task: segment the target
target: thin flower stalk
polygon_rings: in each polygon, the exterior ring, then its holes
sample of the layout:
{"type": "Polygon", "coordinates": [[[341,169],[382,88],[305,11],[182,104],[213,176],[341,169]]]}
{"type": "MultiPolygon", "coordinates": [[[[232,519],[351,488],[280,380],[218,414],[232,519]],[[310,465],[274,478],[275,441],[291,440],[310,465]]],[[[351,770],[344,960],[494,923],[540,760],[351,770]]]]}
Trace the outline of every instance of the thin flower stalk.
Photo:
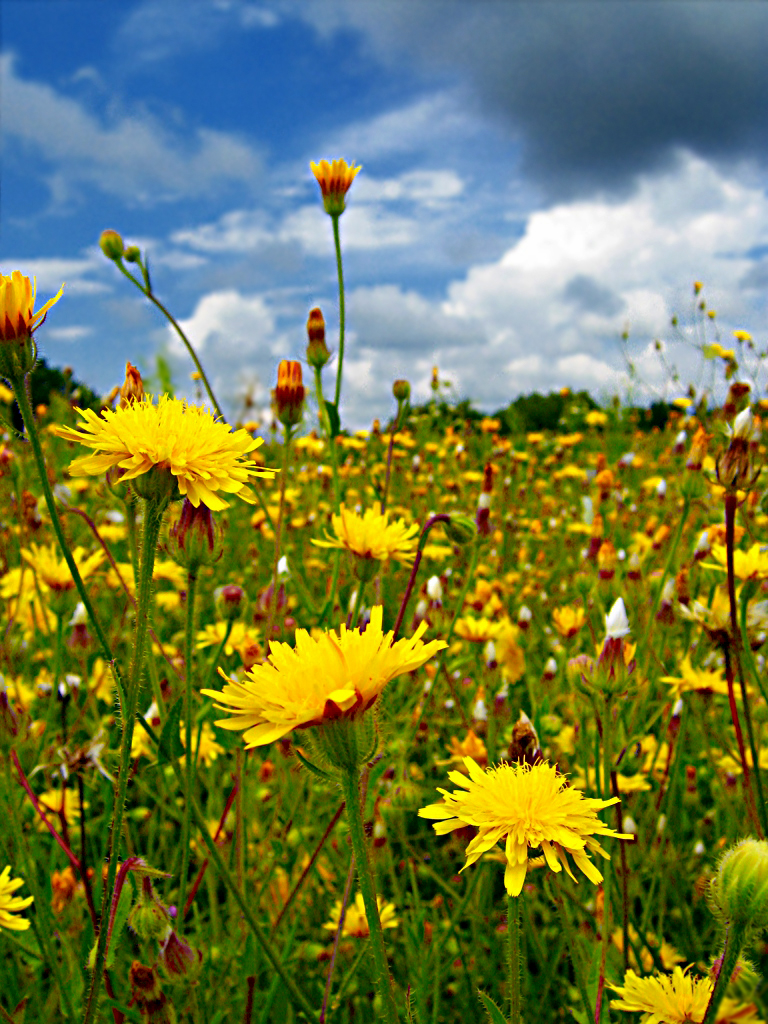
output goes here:
{"type": "Polygon", "coordinates": [[[122,728],[120,754],[120,765],[115,788],[115,799],[110,834],[110,850],[108,872],[104,890],[97,947],[91,984],[83,1024],[91,1024],[96,1018],[99,986],[105,963],[107,934],[106,922],[111,900],[114,894],[123,824],[133,736],[136,718],[151,604],[153,567],[162,521],[167,505],[167,498],[145,501],[144,521],[132,664],[125,702],[122,706],[122,728]]]}
{"type": "Polygon", "coordinates": [[[24,377],[10,378],[11,384],[32,450],[38,476],[54,530],[62,553],[76,586],[78,593],[99,640],[103,654],[113,670],[121,704],[123,705],[124,697],[120,672],[111,650],[109,642],[98,618],[66,539],[48,478],[46,464],[28,394],[24,377]]]}
{"type": "Polygon", "coordinates": [[[754,812],[754,800],[744,746],[739,726],[739,720],[733,692],[733,661],[735,666],[741,690],[743,710],[752,759],[757,793],[757,810],[760,821],[755,823],[760,839],[768,833],[768,812],[764,799],[758,750],[754,734],[747,686],[742,664],[742,639],[735,586],[734,556],[735,544],[735,519],[738,502],[737,494],[728,492],[724,497],[727,583],[729,601],[732,650],[725,651],[726,680],[728,684],[729,703],[737,737],[742,765],[744,787],[747,792],[751,811],[754,812]]]}
{"type": "Polygon", "coordinates": [[[292,438],[293,434],[291,426],[285,426],[282,450],[282,464],[280,478],[279,503],[278,515],[274,535],[274,547],[272,573],[272,590],[269,605],[269,609],[265,633],[265,643],[268,645],[273,635],[273,629],[278,603],[278,582],[279,574],[278,570],[281,553],[282,534],[285,512],[285,496],[288,472],[290,464],[292,438]]]}
{"type": "Polygon", "coordinates": [[[192,755],[192,712],[193,706],[192,693],[195,659],[195,610],[197,590],[197,572],[188,571],[187,579],[185,633],[185,680],[184,703],[185,760],[184,769],[184,800],[181,848],[182,855],[178,906],[182,919],[184,914],[190,851],[190,797],[193,791],[196,760],[192,755]]]}
{"type": "Polygon", "coordinates": [[[112,260],[126,278],[134,284],[145,296],[165,317],[182,342],[193,362],[216,414],[219,419],[224,420],[224,416],[220,406],[214,394],[207,376],[191,342],[175,318],[161,301],[156,296],[152,288],[148,269],[139,256],[137,262],[142,272],[143,284],[126,268],[122,257],[112,260]]]}
{"type": "Polygon", "coordinates": [[[520,912],[520,897],[507,894],[507,979],[509,1002],[509,1024],[522,1024],[521,1007],[521,990],[520,935],[521,931],[520,912]]]}
{"type": "Polygon", "coordinates": [[[366,917],[370,928],[370,943],[374,961],[376,989],[382,1001],[385,1021],[389,1024],[397,1024],[399,1020],[394,997],[393,984],[388,965],[366,837],[363,823],[359,772],[351,768],[341,772],[341,781],[358,880],[364,901],[366,917]]]}
{"type": "Polygon", "coordinates": [[[331,215],[337,268],[339,296],[339,345],[337,371],[334,399],[334,406],[339,410],[342,380],[345,338],[345,294],[343,272],[342,255],[339,226],[339,214],[331,215]]]}
{"type": "Polygon", "coordinates": [[[11,769],[11,759],[5,757],[5,800],[14,835],[20,838],[18,847],[22,860],[21,867],[25,881],[34,899],[36,914],[31,916],[30,921],[32,930],[35,934],[46,964],[51,971],[59,991],[60,1007],[68,1021],[75,1024],[76,1016],[69,988],[62,975],[61,967],[52,944],[52,938],[56,931],[54,922],[51,918],[47,895],[38,884],[33,857],[26,834],[19,819],[13,795],[15,791],[11,769]]]}

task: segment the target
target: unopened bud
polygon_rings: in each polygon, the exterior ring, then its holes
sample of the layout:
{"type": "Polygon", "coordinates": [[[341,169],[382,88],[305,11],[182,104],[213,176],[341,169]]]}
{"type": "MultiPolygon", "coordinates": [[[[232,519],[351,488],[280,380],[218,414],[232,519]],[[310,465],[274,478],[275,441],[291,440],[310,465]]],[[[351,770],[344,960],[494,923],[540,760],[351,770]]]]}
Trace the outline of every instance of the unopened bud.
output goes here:
{"type": "Polygon", "coordinates": [[[738,843],[724,855],[717,874],[713,880],[711,891],[712,901],[728,923],[738,928],[754,927],[760,929],[768,927],[768,842],[749,838],[738,843]]]}
{"type": "Polygon", "coordinates": [[[167,909],[158,899],[155,894],[150,877],[144,875],[141,880],[141,888],[138,900],[130,912],[127,924],[144,941],[156,940],[160,942],[165,940],[170,929],[170,915],[167,909]]]}
{"type": "Polygon", "coordinates": [[[331,355],[327,347],[325,339],[325,323],[321,309],[316,307],[310,311],[307,323],[308,342],[306,355],[309,365],[317,369],[322,369],[329,360],[331,355]]]}
{"type": "Polygon", "coordinates": [[[174,522],[169,531],[168,544],[168,553],[175,562],[193,574],[201,567],[213,565],[222,554],[221,533],[210,509],[202,503],[196,507],[185,496],[179,518],[174,522]]]}
{"type": "Polygon", "coordinates": [[[125,249],[124,256],[125,261],[131,263],[137,263],[140,261],[141,255],[139,247],[135,245],[131,245],[125,249]]]}
{"type": "Polygon", "coordinates": [[[405,402],[410,400],[411,388],[410,384],[407,380],[399,379],[393,383],[393,396],[399,402],[405,402]]]}
{"type": "Polygon", "coordinates": [[[218,614],[224,621],[234,621],[242,616],[247,605],[247,600],[245,592],[242,587],[236,584],[228,584],[215,590],[214,595],[215,606],[218,614]]]}
{"type": "Polygon", "coordinates": [[[473,540],[477,533],[476,525],[469,516],[461,514],[452,514],[450,516],[449,521],[444,524],[446,533],[451,541],[456,544],[463,545],[470,543],[473,540]]]}
{"type": "Polygon", "coordinates": [[[100,248],[106,257],[111,260],[116,261],[123,257],[125,249],[123,240],[120,234],[116,231],[108,229],[102,232],[99,241],[100,248]]]}
{"type": "Polygon", "coordinates": [[[297,361],[289,360],[282,360],[278,367],[278,375],[277,386],[272,392],[272,408],[275,416],[285,427],[292,427],[301,421],[305,396],[305,390],[303,385],[301,364],[297,361]]]}

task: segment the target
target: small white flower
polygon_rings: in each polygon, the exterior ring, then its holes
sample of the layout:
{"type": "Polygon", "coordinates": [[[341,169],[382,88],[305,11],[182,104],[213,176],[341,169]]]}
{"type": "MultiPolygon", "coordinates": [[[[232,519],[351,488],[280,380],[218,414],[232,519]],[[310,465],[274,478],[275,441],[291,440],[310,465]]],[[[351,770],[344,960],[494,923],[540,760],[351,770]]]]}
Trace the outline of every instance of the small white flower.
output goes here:
{"type": "Polygon", "coordinates": [[[493,640],[488,640],[484,648],[484,656],[486,665],[491,665],[497,663],[497,657],[495,645],[493,640]]]}
{"type": "Polygon", "coordinates": [[[490,508],[491,502],[491,497],[490,493],[483,491],[480,495],[478,502],[478,510],[486,510],[490,508]]]}
{"type": "Polygon", "coordinates": [[[706,851],[704,844],[700,839],[695,844],[693,850],[694,854],[699,856],[703,855],[706,851]]]}
{"type": "Polygon", "coordinates": [[[474,705],[472,713],[472,717],[475,722],[486,722],[488,717],[487,708],[484,699],[477,699],[474,705]]]}
{"type": "Polygon", "coordinates": [[[605,618],[606,628],[606,639],[618,639],[630,634],[630,628],[623,599],[621,597],[616,600],[609,613],[605,618]]]}
{"type": "Polygon", "coordinates": [[[582,517],[585,524],[591,527],[594,517],[594,508],[592,499],[588,496],[582,496],[582,517]]]}
{"type": "Polygon", "coordinates": [[[556,659],[554,657],[550,657],[545,664],[544,669],[544,676],[550,679],[554,678],[557,673],[558,667],[556,659]]]}
{"type": "Polygon", "coordinates": [[[427,596],[433,601],[441,601],[443,596],[443,588],[439,576],[433,575],[427,580],[426,587],[427,596]]]}
{"type": "Polygon", "coordinates": [[[667,488],[667,484],[665,479],[661,479],[658,484],[656,488],[656,494],[658,498],[662,499],[666,496],[667,488]]]}
{"type": "Polygon", "coordinates": [[[85,625],[87,621],[86,611],[83,602],[78,602],[69,623],[72,627],[85,625]]]}
{"type": "Polygon", "coordinates": [[[637,825],[633,818],[629,815],[624,815],[622,823],[622,832],[634,835],[637,835],[637,825]]]}
{"type": "Polygon", "coordinates": [[[287,556],[283,555],[279,559],[277,567],[277,572],[278,578],[284,579],[290,577],[290,569],[289,571],[287,556]]]}

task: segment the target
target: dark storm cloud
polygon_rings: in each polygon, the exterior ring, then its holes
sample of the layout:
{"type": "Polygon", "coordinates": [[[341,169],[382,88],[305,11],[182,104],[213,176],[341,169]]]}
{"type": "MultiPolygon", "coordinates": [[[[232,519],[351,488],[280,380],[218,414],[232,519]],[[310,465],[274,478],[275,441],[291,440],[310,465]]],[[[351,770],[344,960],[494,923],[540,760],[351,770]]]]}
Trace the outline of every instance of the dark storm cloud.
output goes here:
{"type": "Polygon", "coordinates": [[[757,158],[761,163],[768,153],[768,65],[763,55],[768,32],[768,5],[752,2],[689,2],[685,0],[568,0],[521,2],[514,0],[390,0],[384,5],[363,0],[325,0],[302,13],[321,33],[352,25],[360,29],[380,56],[405,59],[427,70],[460,75],[469,85],[482,111],[502,121],[522,140],[524,169],[553,196],[570,196],[599,189],[624,190],[638,173],[664,166],[682,146],[710,159],[757,158]]]}

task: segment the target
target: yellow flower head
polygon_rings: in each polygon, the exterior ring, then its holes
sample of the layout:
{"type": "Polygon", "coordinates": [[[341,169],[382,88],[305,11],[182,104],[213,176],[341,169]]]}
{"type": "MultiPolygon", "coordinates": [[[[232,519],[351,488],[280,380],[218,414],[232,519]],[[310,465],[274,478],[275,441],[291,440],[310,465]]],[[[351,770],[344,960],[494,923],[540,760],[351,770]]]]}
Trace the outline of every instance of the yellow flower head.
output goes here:
{"type": "Polygon", "coordinates": [[[500,633],[501,626],[484,617],[478,618],[468,615],[457,619],[454,629],[455,634],[471,643],[484,644],[490,640],[494,640],[500,633]]]}
{"type": "Polygon", "coordinates": [[[411,563],[414,559],[419,528],[418,523],[408,526],[403,518],[389,524],[387,513],[381,514],[369,507],[362,516],[342,504],[339,515],[332,515],[333,538],[326,534],[327,540],[312,540],[313,544],[320,547],[346,549],[360,558],[378,560],[391,558],[406,563],[411,563]]]}
{"type": "Polygon", "coordinates": [[[27,338],[40,324],[49,310],[62,296],[63,288],[38,311],[34,311],[36,285],[16,269],[10,276],[0,275],[0,342],[14,341],[27,338]]]}
{"type": "Polygon", "coordinates": [[[366,631],[350,630],[342,623],[338,635],[334,629],[313,637],[304,629],[297,629],[295,648],[284,642],[271,642],[269,660],[252,668],[241,683],[228,679],[223,691],[201,690],[218,701],[217,707],[231,714],[232,718],[216,721],[216,726],[235,731],[243,730],[248,749],[282,738],[294,729],[319,724],[325,720],[360,714],[372,705],[389,680],[420,667],[446,645],[440,640],[423,643],[421,638],[427,626],[423,621],[412,638],[392,642],[393,633],[382,632],[382,606],[374,606],[366,631]]]}
{"type": "MultiPolygon", "coordinates": [[[[58,548],[54,545],[43,546],[31,542],[29,548],[22,549],[21,553],[23,558],[33,569],[41,581],[54,592],[64,592],[74,588],[75,584],[66,562],[58,556],[58,548]]],[[[87,556],[84,548],[78,546],[71,553],[83,579],[87,578],[102,562],[105,556],[102,550],[87,556]]]]}
{"type": "Polygon", "coordinates": [[[6,866],[0,874],[0,927],[4,927],[10,930],[22,931],[30,928],[30,923],[27,919],[15,916],[33,902],[33,897],[31,896],[25,898],[13,896],[14,892],[24,885],[23,879],[10,879],[10,866],[6,866]]]}
{"type": "Polygon", "coordinates": [[[310,167],[320,187],[325,211],[332,216],[338,216],[345,211],[345,196],[356,176],[361,171],[361,166],[348,165],[344,159],[338,159],[329,163],[326,159],[317,163],[311,162],[310,167]]]}
{"type": "Polygon", "coordinates": [[[274,470],[257,468],[244,457],[262,444],[262,438],[253,439],[244,429],[232,431],[227,424],[216,420],[207,409],[163,395],[155,405],[149,397],[114,410],[106,409],[99,415],[91,410],[77,410],[85,422],[80,428],[57,427],[53,432],[68,440],[79,442],[93,449],[94,454],[75,459],[69,468],[72,474],[99,475],[114,467],[123,471],[120,479],[125,481],[137,478],[156,468],[169,471],[175,479],[179,492],[196,507],[202,503],[215,512],[230,506],[217,492],[237,494],[249,503],[253,502],[247,485],[251,477],[274,477],[274,470]]]}
{"type": "Polygon", "coordinates": [[[433,826],[437,834],[442,835],[468,825],[476,826],[480,830],[467,847],[467,868],[502,840],[506,839],[506,858],[505,885],[509,895],[518,896],[522,890],[528,866],[528,850],[540,848],[549,867],[556,873],[563,868],[575,880],[567,857],[568,853],[578,868],[595,884],[602,882],[602,876],[587,855],[588,849],[610,859],[594,836],[603,835],[632,840],[632,835],[616,833],[597,817],[597,811],[618,802],[618,797],[607,800],[587,798],[579,791],[569,786],[565,777],[558,774],[554,766],[541,762],[533,766],[526,763],[501,763],[484,771],[469,756],[465,760],[469,778],[457,771],[449,772],[449,779],[462,789],[453,793],[440,789],[444,801],[419,809],[419,816],[437,820],[433,826]]]}
{"type": "Polygon", "coordinates": [[[712,981],[707,977],[695,978],[678,966],[668,975],[641,978],[631,969],[626,972],[623,986],[608,984],[622,997],[611,1001],[611,1008],[643,1013],[642,1024],[683,1024],[702,1021],[712,992],[712,981]]]}
{"type": "MultiPolygon", "coordinates": [[[[354,904],[349,905],[345,914],[342,937],[364,938],[369,936],[370,930],[361,893],[357,893],[354,904]]],[[[400,924],[396,916],[396,910],[393,903],[385,903],[381,897],[377,897],[377,902],[380,920],[382,928],[395,928],[400,924]]],[[[335,932],[338,928],[341,911],[341,900],[337,900],[334,905],[329,920],[323,924],[323,929],[335,932]]]]}
{"type": "Polygon", "coordinates": [[[581,607],[566,606],[559,608],[554,608],[552,616],[555,628],[563,638],[568,639],[576,635],[581,629],[586,619],[585,610],[581,607]]]}

